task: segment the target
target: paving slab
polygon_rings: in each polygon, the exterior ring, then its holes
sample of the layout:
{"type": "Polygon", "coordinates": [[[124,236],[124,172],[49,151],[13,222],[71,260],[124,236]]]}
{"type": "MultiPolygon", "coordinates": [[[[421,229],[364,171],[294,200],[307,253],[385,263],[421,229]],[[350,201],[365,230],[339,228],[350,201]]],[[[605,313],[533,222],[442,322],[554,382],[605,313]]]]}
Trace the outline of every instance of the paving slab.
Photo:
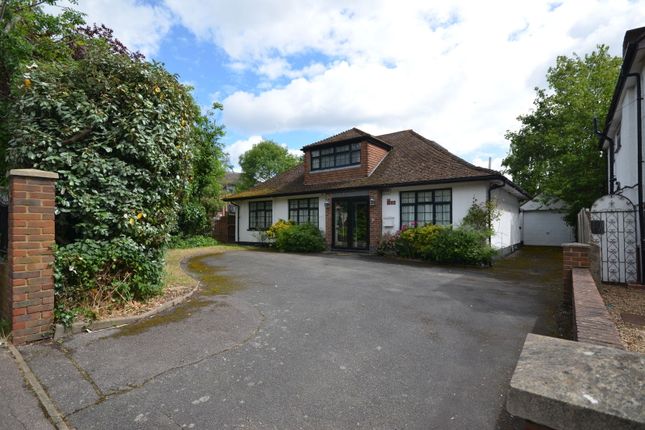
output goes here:
{"type": "Polygon", "coordinates": [[[99,401],[102,395],[82,373],[82,371],[75,366],[73,361],[66,355],[57,343],[51,342],[43,342],[20,347],[20,352],[32,371],[55,404],[57,408],[63,415],[67,415],[99,401]]]}
{"type": "Polygon", "coordinates": [[[26,383],[18,366],[8,349],[0,346],[0,429],[13,430],[19,429],[48,430],[54,428],[42,410],[36,397],[26,383]]]}

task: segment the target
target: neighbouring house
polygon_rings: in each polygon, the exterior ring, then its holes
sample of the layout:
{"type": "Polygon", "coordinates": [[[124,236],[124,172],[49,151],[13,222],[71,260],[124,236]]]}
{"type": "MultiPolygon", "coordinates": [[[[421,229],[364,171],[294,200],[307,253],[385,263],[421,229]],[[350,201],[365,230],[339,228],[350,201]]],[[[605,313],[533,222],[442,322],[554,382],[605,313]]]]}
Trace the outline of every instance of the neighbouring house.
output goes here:
{"type": "MultiPolygon", "coordinates": [[[[235,192],[236,187],[241,177],[241,173],[237,172],[226,172],[222,181],[222,195],[229,195],[235,192]]],[[[221,217],[222,217],[228,214],[234,214],[236,207],[231,203],[227,202],[222,208],[222,210],[215,215],[221,217]]]]}
{"type": "Polygon", "coordinates": [[[394,233],[405,226],[426,224],[459,225],[474,201],[481,203],[494,198],[501,215],[494,225],[495,234],[491,241],[494,247],[508,253],[520,244],[520,201],[527,199],[526,193],[499,172],[475,166],[451,153],[438,144],[410,130],[375,136],[353,128],[339,134],[303,147],[304,163],[246,191],[226,196],[225,200],[232,202],[239,206],[236,215],[236,242],[257,243],[263,241],[263,232],[279,219],[291,220],[297,223],[312,223],[323,231],[328,248],[351,250],[375,250],[384,234],[394,233]]]}
{"type": "Polygon", "coordinates": [[[603,130],[600,134],[600,144],[607,159],[608,179],[608,195],[598,201],[591,211],[591,229],[595,239],[601,245],[603,272],[609,276],[617,271],[622,272],[616,278],[623,282],[643,281],[643,270],[645,266],[645,233],[643,157],[643,145],[644,121],[643,102],[645,82],[645,27],[641,27],[626,32],[623,43],[623,61],[603,130]]]}
{"type": "Polygon", "coordinates": [[[524,245],[535,246],[560,246],[564,243],[569,243],[575,241],[574,228],[567,224],[564,218],[566,213],[567,207],[566,203],[559,199],[540,196],[537,197],[523,204],[520,208],[521,213],[522,237],[522,241],[524,245]]]}
{"type": "MultiPolygon", "coordinates": [[[[235,214],[236,206],[226,201],[221,210],[214,215],[212,219],[213,233],[214,238],[221,242],[235,242],[235,214]]],[[[242,173],[234,172],[226,172],[221,183],[222,187],[222,194],[227,195],[233,193],[242,173]]]]}

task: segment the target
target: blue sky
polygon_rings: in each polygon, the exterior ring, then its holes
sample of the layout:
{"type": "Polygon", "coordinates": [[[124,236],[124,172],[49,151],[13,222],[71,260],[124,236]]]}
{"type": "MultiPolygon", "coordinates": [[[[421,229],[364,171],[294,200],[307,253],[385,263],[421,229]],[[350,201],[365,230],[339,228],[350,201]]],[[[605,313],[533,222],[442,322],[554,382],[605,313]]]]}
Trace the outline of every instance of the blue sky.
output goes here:
{"type": "Polygon", "coordinates": [[[126,45],[164,63],[169,71],[180,75],[180,80],[193,86],[196,99],[205,108],[217,100],[225,106],[220,119],[228,130],[224,141],[235,165],[240,154],[262,139],[271,139],[297,152],[304,145],[355,126],[374,135],[411,128],[477,165],[486,165],[490,156],[496,169],[509,148],[503,134],[517,127],[516,116],[530,111],[535,86],[545,86],[544,75],[557,56],[589,52],[598,44],[605,43],[618,55],[625,30],[645,24],[645,0],[485,1],[373,0],[352,2],[337,0],[236,0],[79,0],[77,7],[87,14],[87,21],[107,24],[126,45]]]}

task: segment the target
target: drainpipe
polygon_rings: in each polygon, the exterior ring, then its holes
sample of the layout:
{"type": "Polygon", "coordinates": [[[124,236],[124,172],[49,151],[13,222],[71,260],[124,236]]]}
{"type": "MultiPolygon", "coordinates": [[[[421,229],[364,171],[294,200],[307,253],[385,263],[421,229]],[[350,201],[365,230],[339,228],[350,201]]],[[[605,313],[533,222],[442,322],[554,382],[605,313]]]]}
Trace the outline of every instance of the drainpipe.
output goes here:
{"type": "Polygon", "coordinates": [[[640,248],[640,261],[639,282],[643,282],[643,270],[645,267],[645,218],[643,204],[643,147],[642,124],[642,104],[643,98],[641,86],[641,73],[630,73],[625,75],[626,78],[631,77],[636,78],[637,104],[637,141],[638,183],[638,206],[639,226],[640,248]]]}
{"type": "Polygon", "coordinates": [[[614,169],[615,159],[614,161],[615,155],[614,156],[615,148],[615,144],[613,140],[598,129],[598,119],[594,117],[594,132],[597,136],[602,138],[609,143],[608,148],[608,153],[609,157],[608,161],[609,165],[609,194],[614,195],[615,179],[616,181],[614,169]]]}
{"type": "MultiPolygon", "coordinates": [[[[491,183],[487,191],[487,202],[488,204],[491,200],[492,196],[492,191],[496,189],[504,187],[505,184],[503,182],[500,184],[491,183]]],[[[492,229],[492,220],[489,212],[488,217],[488,225],[489,229],[492,229]]],[[[489,236],[488,241],[490,247],[492,244],[492,238],[493,237],[489,236]]]]}
{"type": "Polygon", "coordinates": [[[236,222],[236,242],[240,243],[239,227],[240,221],[239,223],[240,210],[240,206],[234,202],[232,201],[230,203],[236,207],[236,218],[235,216],[236,222]]]}

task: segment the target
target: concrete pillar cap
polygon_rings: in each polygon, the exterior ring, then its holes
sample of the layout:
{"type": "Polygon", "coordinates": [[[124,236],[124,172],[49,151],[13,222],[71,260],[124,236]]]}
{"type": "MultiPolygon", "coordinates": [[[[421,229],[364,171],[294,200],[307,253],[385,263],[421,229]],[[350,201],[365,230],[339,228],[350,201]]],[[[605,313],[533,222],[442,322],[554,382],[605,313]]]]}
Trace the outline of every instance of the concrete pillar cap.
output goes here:
{"type": "Polygon", "coordinates": [[[32,177],[36,178],[53,179],[59,179],[59,174],[55,172],[46,171],[35,169],[11,169],[8,174],[8,176],[32,177]]]}

